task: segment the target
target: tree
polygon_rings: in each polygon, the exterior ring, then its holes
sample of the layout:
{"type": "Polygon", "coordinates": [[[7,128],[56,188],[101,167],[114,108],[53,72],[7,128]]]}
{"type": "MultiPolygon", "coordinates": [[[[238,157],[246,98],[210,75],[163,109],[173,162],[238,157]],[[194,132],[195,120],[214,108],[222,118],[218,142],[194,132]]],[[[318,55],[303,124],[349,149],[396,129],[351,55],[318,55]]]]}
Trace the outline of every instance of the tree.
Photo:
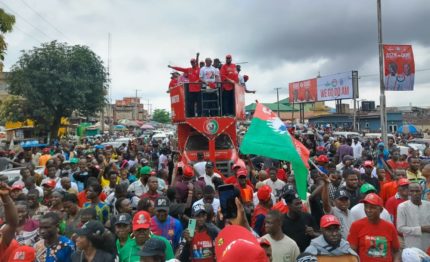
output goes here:
{"type": "Polygon", "coordinates": [[[152,120],[161,123],[169,123],[170,121],[170,116],[166,109],[155,109],[153,113],[153,115],[152,120]]]}
{"type": "Polygon", "coordinates": [[[108,80],[106,71],[100,58],[86,46],[69,46],[65,43],[60,43],[53,41],[23,53],[12,69],[7,79],[9,86],[9,91],[12,95],[21,96],[22,100],[23,115],[27,118],[34,120],[40,129],[49,132],[51,140],[56,138],[62,117],[70,117],[73,111],[86,116],[91,116],[100,111],[107,102],[105,98],[107,91],[106,84],[108,80]]]}
{"type": "Polygon", "coordinates": [[[14,16],[7,13],[2,9],[0,7],[0,71],[2,71],[3,66],[2,61],[4,60],[4,56],[7,48],[7,43],[6,43],[4,34],[12,31],[12,28],[15,22],[15,18],[14,16]]]}

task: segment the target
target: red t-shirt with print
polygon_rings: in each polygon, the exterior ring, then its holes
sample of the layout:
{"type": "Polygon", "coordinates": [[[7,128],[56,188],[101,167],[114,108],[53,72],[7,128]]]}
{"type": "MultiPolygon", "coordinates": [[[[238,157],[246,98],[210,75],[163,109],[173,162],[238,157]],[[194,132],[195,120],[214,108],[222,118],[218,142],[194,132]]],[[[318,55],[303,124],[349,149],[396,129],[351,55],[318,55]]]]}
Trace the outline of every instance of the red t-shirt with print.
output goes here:
{"type": "Polygon", "coordinates": [[[195,231],[193,239],[191,245],[192,254],[192,258],[191,261],[196,262],[213,262],[215,261],[214,248],[213,242],[210,236],[208,235],[206,230],[200,232],[196,231],[195,231]]]}
{"type": "Polygon", "coordinates": [[[358,254],[362,262],[393,262],[392,250],[400,248],[397,232],[393,224],[382,219],[380,219],[378,223],[374,224],[370,223],[367,217],[353,222],[347,239],[350,245],[358,248],[358,254]]]}

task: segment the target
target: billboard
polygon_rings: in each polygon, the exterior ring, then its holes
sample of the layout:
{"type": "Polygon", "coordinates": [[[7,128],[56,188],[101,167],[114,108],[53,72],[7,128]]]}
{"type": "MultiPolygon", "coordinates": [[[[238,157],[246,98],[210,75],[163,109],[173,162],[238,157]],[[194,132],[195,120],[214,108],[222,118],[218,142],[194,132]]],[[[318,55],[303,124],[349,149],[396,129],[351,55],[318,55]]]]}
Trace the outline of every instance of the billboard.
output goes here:
{"type": "Polygon", "coordinates": [[[290,83],[289,84],[289,102],[292,103],[301,103],[314,102],[316,101],[317,93],[317,82],[315,77],[314,79],[312,79],[301,81],[290,83]]]}
{"type": "Polygon", "coordinates": [[[289,103],[304,103],[320,101],[327,101],[341,99],[350,99],[354,98],[354,93],[357,98],[358,96],[358,71],[350,71],[348,72],[335,74],[307,80],[289,83],[289,103]]]}
{"type": "Polygon", "coordinates": [[[317,101],[325,101],[343,99],[352,99],[354,92],[352,72],[339,73],[335,74],[318,78],[317,79],[317,101]]]}
{"type": "Polygon", "coordinates": [[[386,91],[412,91],[414,86],[414,77],[415,71],[414,58],[412,49],[412,45],[383,45],[384,55],[384,85],[386,91]]]}

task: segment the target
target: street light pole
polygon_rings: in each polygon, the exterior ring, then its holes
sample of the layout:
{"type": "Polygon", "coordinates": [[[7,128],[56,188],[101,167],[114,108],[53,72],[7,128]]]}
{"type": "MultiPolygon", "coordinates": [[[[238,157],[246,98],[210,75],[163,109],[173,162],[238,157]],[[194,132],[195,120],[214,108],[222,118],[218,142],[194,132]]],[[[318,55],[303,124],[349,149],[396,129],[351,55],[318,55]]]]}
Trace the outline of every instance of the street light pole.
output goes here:
{"type": "Polygon", "coordinates": [[[385,88],[384,83],[383,60],[383,46],[382,29],[381,0],[377,0],[377,12],[378,32],[378,36],[379,58],[379,66],[380,88],[380,110],[381,132],[382,138],[383,140],[385,145],[387,145],[387,128],[386,109],[386,105],[385,88]]]}
{"type": "Polygon", "coordinates": [[[280,117],[280,113],[279,100],[279,89],[282,89],[282,87],[277,87],[276,89],[275,87],[277,94],[277,111],[278,117],[280,117]]]}

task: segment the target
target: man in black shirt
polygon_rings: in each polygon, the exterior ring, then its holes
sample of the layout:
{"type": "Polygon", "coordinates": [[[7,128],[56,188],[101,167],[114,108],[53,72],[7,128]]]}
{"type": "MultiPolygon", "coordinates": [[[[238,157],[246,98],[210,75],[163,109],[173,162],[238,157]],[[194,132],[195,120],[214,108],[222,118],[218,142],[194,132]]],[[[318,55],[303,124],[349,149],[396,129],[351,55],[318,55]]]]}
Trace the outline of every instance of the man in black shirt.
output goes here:
{"type": "Polygon", "coordinates": [[[309,245],[312,239],[320,235],[316,231],[317,226],[312,216],[310,214],[302,212],[302,201],[294,190],[289,190],[284,194],[284,198],[288,208],[288,213],[284,217],[282,229],[283,233],[293,239],[297,244],[302,253],[309,245]]]}
{"type": "Polygon", "coordinates": [[[357,171],[350,169],[344,171],[343,176],[343,177],[345,181],[345,186],[340,187],[339,190],[343,190],[347,192],[348,195],[350,200],[350,204],[349,209],[350,209],[357,204],[361,200],[360,196],[358,179],[359,175],[357,171]]]}

